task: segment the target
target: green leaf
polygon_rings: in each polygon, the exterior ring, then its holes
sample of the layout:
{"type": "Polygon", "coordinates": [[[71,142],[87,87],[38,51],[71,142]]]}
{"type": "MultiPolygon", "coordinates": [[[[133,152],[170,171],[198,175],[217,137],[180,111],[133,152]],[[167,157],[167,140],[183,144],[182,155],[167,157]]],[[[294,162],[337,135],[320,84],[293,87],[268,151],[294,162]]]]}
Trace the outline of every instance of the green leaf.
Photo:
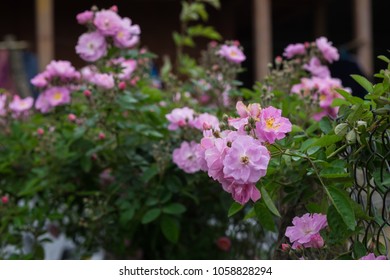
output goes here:
{"type": "Polygon", "coordinates": [[[380,59],[385,62],[388,63],[390,63],[390,59],[383,55],[379,55],[378,58],[379,59],[380,59]]]}
{"type": "Polygon", "coordinates": [[[214,8],[219,9],[220,7],[220,1],[218,0],[197,0],[198,2],[202,2],[207,3],[214,7],[214,8]]]}
{"type": "Polygon", "coordinates": [[[354,74],[356,75],[351,75],[352,78],[364,88],[367,92],[372,93],[374,89],[372,83],[365,78],[365,77],[358,75],[354,74]]]}
{"type": "Polygon", "coordinates": [[[310,145],[308,146],[311,147],[315,146],[324,147],[329,146],[342,140],[342,137],[341,137],[337,135],[327,135],[323,136],[316,141],[314,142],[310,145]]]}
{"type": "Polygon", "coordinates": [[[168,214],[179,215],[185,212],[186,211],[186,207],[183,205],[179,203],[172,203],[166,206],[162,209],[163,212],[168,214]]]}
{"type": "Polygon", "coordinates": [[[327,240],[330,245],[343,243],[352,233],[352,231],[348,229],[342,218],[342,217],[333,205],[332,205],[328,208],[327,215],[327,220],[330,231],[329,235],[327,240]]]}
{"type": "Polygon", "coordinates": [[[355,259],[359,259],[367,254],[367,250],[366,247],[359,241],[357,239],[354,243],[353,247],[353,251],[355,259]]]}
{"type": "Polygon", "coordinates": [[[82,156],[80,163],[82,170],[86,173],[87,173],[91,170],[92,166],[92,161],[90,157],[86,156],[82,156]]]}
{"type": "Polygon", "coordinates": [[[180,233],[180,226],[178,220],[170,216],[166,215],[164,215],[161,220],[160,225],[162,231],[167,240],[173,243],[177,243],[180,233]]]}
{"type": "Polygon", "coordinates": [[[220,34],[211,26],[196,25],[188,28],[187,31],[188,35],[192,37],[198,36],[207,38],[213,40],[219,40],[222,38],[220,34]]]}
{"type": "Polygon", "coordinates": [[[228,211],[228,217],[230,217],[234,215],[243,209],[244,205],[242,205],[236,202],[233,202],[228,211]]]}
{"type": "Polygon", "coordinates": [[[281,217],[281,216],[278,210],[273,202],[273,201],[264,187],[261,187],[260,190],[262,198],[262,199],[269,210],[275,215],[279,217],[281,217]]]}
{"type": "Polygon", "coordinates": [[[153,208],[155,209],[151,209],[144,214],[141,221],[142,224],[146,224],[151,222],[155,220],[159,217],[161,213],[161,209],[157,208],[153,208]]]}
{"type": "Polygon", "coordinates": [[[149,167],[149,168],[144,171],[142,176],[141,179],[142,181],[146,183],[150,181],[153,177],[157,175],[159,172],[157,164],[154,164],[149,167]]]}
{"type": "Polygon", "coordinates": [[[355,216],[351,201],[349,197],[345,192],[334,186],[328,186],[327,188],[326,186],[327,193],[330,199],[347,227],[352,230],[355,230],[356,224],[355,216]]]}
{"type": "Polygon", "coordinates": [[[265,229],[275,232],[276,230],[275,221],[274,223],[273,217],[271,213],[268,209],[263,200],[258,201],[260,202],[255,203],[254,207],[256,215],[257,218],[259,222],[265,229]]]}
{"type": "Polygon", "coordinates": [[[326,118],[322,118],[319,123],[319,126],[321,130],[324,134],[328,134],[331,130],[332,132],[332,125],[328,117],[324,117],[326,118]]]}

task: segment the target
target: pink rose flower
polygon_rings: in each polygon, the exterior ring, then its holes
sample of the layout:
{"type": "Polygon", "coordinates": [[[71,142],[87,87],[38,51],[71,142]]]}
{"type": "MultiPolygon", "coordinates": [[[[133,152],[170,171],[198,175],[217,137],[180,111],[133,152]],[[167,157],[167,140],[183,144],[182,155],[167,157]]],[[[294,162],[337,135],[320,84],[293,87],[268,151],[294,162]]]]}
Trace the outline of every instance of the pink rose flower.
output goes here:
{"type": "Polygon", "coordinates": [[[271,106],[266,108],[261,111],[261,116],[260,121],[256,123],[256,134],[259,139],[263,142],[267,142],[273,144],[277,140],[283,139],[287,133],[291,131],[292,127],[291,123],[288,119],[281,116],[281,110],[271,106]]]}
{"type": "Polygon", "coordinates": [[[297,43],[299,44],[291,44],[286,47],[284,51],[283,56],[284,56],[289,59],[297,55],[303,55],[306,53],[306,49],[304,44],[297,43]]]}
{"type": "Polygon", "coordinates": [[[104,74],[100,73],[95,73],[92,79],[91,80],[92,83],[103,89],[110,89],[114,88],[115,84],[115,81],[113,75],[105,73],[104,74]]]}
{"type": "Polygon", "coordinates": [[[381,255],[377,257],[373,254],[375,253],[371,253],[367,254],[367,255],[360,258],[359,260],[387,260],[387,257],[383,255],[381,255]]]}
{"type": "Polygon", "coordinates": [[[235,201],[243,205],[247,203],[250,199],[254,202],[255,202],[261,198],[261,194],[259,190],[256,188],[255,184],[238,184],[234,182],[229,187],[231,191],[232,197],[235,201]]]}
{"type": "Polygon", "coordinates": [[[6,106],[7,96],[5,94],[1,94],[0,97],[0,116],[5,116],[7,112],[6,110],[6,106]]]}
{"type": "Polygon", "coordinates": [[[321,52],[325,60],[326,60],[330,63],[331,63],[338,60],[339,59],[339,55],[338,50],[334,47],[333,47],[331,42],[329,42],[327,38],[323,37],[321,37],[316,40],[316,44],[318,48],[321,52]]]}
{"type": "Polygon", "coordinates": [[[236,139],[232,142],[231,147],[227,152],[223,162],[224,167],[223,172],[226,178],[233,178],[237,183],[241,184],[256,183],[261,177],[265,176],[270,158],[269,152],[258,140],[246,135],[238,135],[236,139]]]}
{"type": "Polygon", "coordinates": [[[296,249],[299,245],[309,248],[309,247],[320,248],[325,244],[319,232],[327,226],[327,219],[326,215],[316,213],[312,214],[307,213],[300,217],[295,217],[292,222],[293,226],[287,227],[286,231],[285,236],[289,238],[290,242],[293,243],[292,249],[296,249]]]}
{"type": "Polygon", "coordinates": [[[47,73],[45,72],[44,72],[37,74],[35,77],[30,80],[31,84],[33,84],[35,87],[42,88],[48,85],[47,77],[47,73]]]}
{"type": "Polygon", "coordinates": [[[64,87],[52,87],[41,94],[45,96],[45,97],[48,103],[51,107],[55,107],[61,105],[67,104],[71,102],[70,92],[68,88],[64,87]]]}
{"type": "Polygon", "coordinates": [[[19,95],[14,95],[12,100],[9,105],[10,110],[18,114],[27,111],[32,108],[34,101],[35,100],[31,97],[27,97],[23,99],[18,96],[19,95]]]}
{"type": "Polygon", "coordinates": [[[89,33],[85,33],[80,36],[78,40],[78,44],[76,46],[76,53],[79,54],[82,59],[89,62],[94,62],[106,55],[107,51],[107,47],[105,37],[97,31],[89,33]]]}
{"type": "Polygon", "coordinates": [[[88,22],[92,22],[93,18],[94,15],[92,11],[88,11],[88,10],[81,13],[77,14],[76,18],[78,23],[81,24],[87,24],[88,22]]]}
{"type": "Polygon", "coordinates": [[[114,45],[118,47],[119,48],[130,48],[134,46],[139,42],[140,36],[139,36],[141,32],[139,26],[137,25],[131,25],[131,20],[128,18],[123,18],[119,29],[116,33],[114,37],[114,45]]]}
{"type": "Polygon", "coordinates": [[[57,77],[63,80],[68,79],[79,79],[81,75],[76,70],[69,61],[58,60],[58,61],[53,60],[46,66],[45,75],[45,76],[50,78],[57,77]]]}
{"type": "Polygon", "coordinates": [[[52,107],[49,103],[47,98],[45,92],[42,92],[38,97],[35,103],[35,108],[43,113],[45,113],[49,112],[52,108],[52,107]]]}
{"type": "Polygon", "coordinates": [[[167,114],[166,117],[167,119],[170,123],[168,127],[169,130],[176,130],[187,125],[188,125],[188,123],[192,121],[194,117],[194,110],[187,107],[182,107],[184,108],[177,108],[173,109],[171,113],[167,114]]]}
{"type": "Polygon", "coordinates": [[[320,61],[317,57],[312,57],[309,63],[304,65],[304,69],[310,72],[313,76],[317,77],[322,78],[330,77],[330,72],[328,67],[324,65],[322,65],[320,61]]]}
{"type": "Polygon", "coordinates": [[[183,141],[185,142],[182,142],[181,146],[173,151],[173,162],[181,169],[187,173],[194,173],[200,170],[200,165],[199,161],[200,161],[198,146],[198,145],[200,145],[193,141],[191,142],[183,141]]]}
{"type": "Polygon", "coordinates": [[[96,27],[101,33],[101,34],[111,36],[115,35],[119,30],[121,28],[122,22],[122,21],[119,15],[115,12],[111,10],[101,10],[95,14],[95,17],[93,22],[96,27]]]}
{"type": "Polygon", "coordinates": [[[189,121],[189,126],[197,129],[201,131],[211,129],[220,131],[219,130],[219,122],[218,118],[212,115],[207,113],[203,113],[193,119],[194,120],[189,121]]]}
{"type": "Polygon", "coordinates": [[[243,62],[246,58],[244,54],[241,50],[241,49],[236,46],[234,46],[222,45],[220,49],[217,53],[218,54],[223,57],[227,59],[228,61],[239,64],[239,63],[243,62]]]}

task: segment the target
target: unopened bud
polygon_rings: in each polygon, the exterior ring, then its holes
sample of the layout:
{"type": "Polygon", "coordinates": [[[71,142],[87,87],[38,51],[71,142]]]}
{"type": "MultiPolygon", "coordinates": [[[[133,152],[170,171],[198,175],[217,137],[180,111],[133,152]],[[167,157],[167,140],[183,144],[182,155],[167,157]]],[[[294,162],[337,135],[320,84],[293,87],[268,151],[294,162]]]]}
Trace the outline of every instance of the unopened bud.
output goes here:
{"type": "Polygon", "coordinates": [[[40,128],[37,129],[37,134],[41,136],[42,135],[44,134],[44,129],[40,128]]]}
{"type": "Polygon", "coordinates": [[[85,89],[83,93],[85,97],[89,98],[92,94],[90,90],[86,89],[86,91],[85,89]]]}
{"type": "Polygon", "coordinates": [[[99,140],[103,140],[107,137],[106,136],[103,132],[100,132],[98,138],[99,136],[99,140]]]}
{"type": "Polygon", "coordinates": [[[118,12],[118,7],[115,5],[114,5],[109,9],[112,11],[116,13],[118,12]]]}
{"type": "Polygon", "coordinates": [[[5,195],[1,197],[1,201],[3,204],[7,204],[9,201],[9,200],[8,196],[5,195]]]}
{"type": "Polygon", "coordinates": [[[281,248],[283,252],[289,252],[291,248],[292,247],[288,244],[286,243],[282,243],[284,244],[281,244],[281,248]]]}
{"type": "Polygon", "coordinates": [[[124,90],[126,87],[126,83],[124,81],[120,81],[122,82],[119,82],[118,87],[120,90],[124,90]]]}
{"type": "Polygon", "coordinates": [[[77,119],[76,115],[72,114],[69,114],[68,116],[68,120],[72,122],[73,122],[77,119]]]}

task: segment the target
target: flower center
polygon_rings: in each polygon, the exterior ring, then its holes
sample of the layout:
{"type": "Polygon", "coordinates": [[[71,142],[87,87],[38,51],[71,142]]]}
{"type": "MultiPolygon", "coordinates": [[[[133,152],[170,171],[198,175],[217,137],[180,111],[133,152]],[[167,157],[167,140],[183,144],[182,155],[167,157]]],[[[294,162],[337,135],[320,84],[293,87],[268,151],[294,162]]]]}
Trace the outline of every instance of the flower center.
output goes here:
{"type": "Polygon", "coordinates": [[[281,125],[276,124],[276,125],[274,124],[275,120],[273,117],[269,117],[271,118],[266,119],[266,128],[268,129],[272,129],[277,128],[281,125]]]}
{"type": "Polygon", "coordinates": [[[88,46],[88,47],[90,50],[94,50],[94,44],[93,43],[89,43],[88,46]]]}
{"type": "Polygon", "coordinates": [[[241,156],[240,160],[242,164],[247,165],[249,162],[249,157],[247,156],[241,156]]]}
{"type": "Polygon", "coordinates": [[[230,51],[230,56],[233,57],[237,57],[238,55],[239,54],[235,51],[234,50],[230,51]]]}
{"type": "Polygon", "coordinates": [[[54,100],[58,101],[62,99],[62,93],[60,92],[56,92],[53,96],[54,100]]]}

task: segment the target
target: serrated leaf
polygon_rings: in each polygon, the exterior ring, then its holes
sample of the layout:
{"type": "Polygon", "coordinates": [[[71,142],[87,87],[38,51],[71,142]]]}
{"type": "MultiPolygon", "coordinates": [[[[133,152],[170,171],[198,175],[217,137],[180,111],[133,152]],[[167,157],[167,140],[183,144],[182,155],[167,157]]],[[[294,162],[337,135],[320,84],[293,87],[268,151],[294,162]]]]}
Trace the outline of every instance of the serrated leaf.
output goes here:
{"type": "Polygon", "coordinates": [[[234,215],[240,211],[244,208],[244,205],[242,205],[236,202],[233,202],[228,211],[228,217],[230,217],[234,215]]]}
{"type": "Polygon", "coordinates": [[[354,74],[355,75],[351,75],[351,77],[365,89],[368,93],[372,93],[373,91],[373,86],[371,82],[369,81],[364,77],[363,76],[354,74]]]}
{"type": "Polygon", "coordinates": [[[163,234],[166,238],[169,241],[173,243],[177,243],[180,233],[180,226],[178,220],[170,216],[166,215],[163,215],[160,224],[160,226],[163,234]]]}
{"type": "Polygon", "coordinates": [[[356,226],[356,223],[354,211],[352,205],[351,200],[347,194],[343,191],[336,187],[332,186],[328,186],[327,188],[326,186],[327,193],[335,208],[342,218],[346,226],[351,230],[355,230],[356,226]]]}
{"type": "Polygon", "coordinates": [[[265,229],[275,232],[276,230],[275,221],[274,223],[273,217],[271,213],[265,204],[263,200],[259,200],[261,201],[255,203],[254,207],[256,215],[257,218],[259,222],[265,229]]]}
{"type": "Polygon", "coordinates": [[[179,215],[185,212],[186,211],[186,207],[183,205],[179,203],[172,203],[168,205],[163,207],[162,211],[165,213],[175,215],[179,215]]]}
{"type": "Polygon", "coordinates": [[[151,222],[155,220],[159,217],[161,213],[161,209],[157,208],[155,208],[147,211],[143,216],[141,220],[142,225],[143,224],[146,224],[151,222]]]}
{"type": "Polygon", "coordinates": [[[269,210],[275,215],[279,217],[281,217],[281,216],[278,210],[273,202],[273,201],[264,187],[261,187],[260,190],[261,195],[261,199],[262,199],[269,210]]]}

